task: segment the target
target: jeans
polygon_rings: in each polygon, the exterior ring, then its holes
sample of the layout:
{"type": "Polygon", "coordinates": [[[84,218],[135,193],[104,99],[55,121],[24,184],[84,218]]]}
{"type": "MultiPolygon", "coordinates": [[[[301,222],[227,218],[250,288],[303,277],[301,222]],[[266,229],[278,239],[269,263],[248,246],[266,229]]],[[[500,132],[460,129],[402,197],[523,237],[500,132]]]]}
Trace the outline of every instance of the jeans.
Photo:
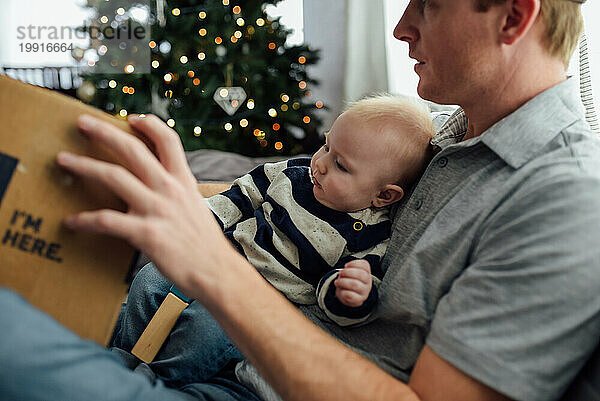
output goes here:
{"type": "MultiPolygon", "coordinates": [[[[244,359],[242,355],[207,310],[197,302],[192,302],[181,314],[177,322],[153,361],[148,366],[168,387],[180,387],[186,384],[207,381],[226,367],[244,359]]],[[[130,351],[168,293],[171,285],[152,264],[147,264],[137,275],[132,283],[127,302],[121,312],[113,338],[112,345],[122,350],[130,351]]],[[[130,359],[126,355],[124,360],[130,359]]]]}
{"type": "MultiPolygon", "coordinates": [[[[160,379],[176,370],[175,361],[187,359],[177,357],[175,344],[183,345],[178,336],[173,337],[159,354],[161,359],[156,365],[158,379],[150,380],[148,376],[131,370],[117,352],[112,352],[91,341],[82,339],[47,315],[33,307],[13,291],[0,287],[0,400],[57,401],[188,401],[193,400],[210,401],[259,400],[256,396],[238,383],[233,373],[234,364],[223,361],[240,355],[236,351],[221,359],[214,369],[223,368],[216,375],[204,381],[191,381],[174,388],[168,387],[195,370],[186,365],[184,374],[166,382],[160,379]]],[[[115,343],[125,344],[133,341],[135,331],[144,328],[129,328],[129,317],[142,320],[142,315],[130,315],[126,313],[121,316],[115,337],[115,343]]],[[[125,309],[135,307],[136,311],[151,317],[154,312],[143,308],[143,303],[132,302],[125,309]]],[[[200,344],[191,351],[197,355],[205,349],[212,355],[214,351],[209,347],[203,348],[200,344]]],[[[154,276],[155,269],[148,268],[138,281],[154,276]]],[[[153,300],[156,307],[160,302],[158,296],[151,295],[148,299],[153,300]]],[[[187,357],[192,354],[181,349],[187,357]]]]}

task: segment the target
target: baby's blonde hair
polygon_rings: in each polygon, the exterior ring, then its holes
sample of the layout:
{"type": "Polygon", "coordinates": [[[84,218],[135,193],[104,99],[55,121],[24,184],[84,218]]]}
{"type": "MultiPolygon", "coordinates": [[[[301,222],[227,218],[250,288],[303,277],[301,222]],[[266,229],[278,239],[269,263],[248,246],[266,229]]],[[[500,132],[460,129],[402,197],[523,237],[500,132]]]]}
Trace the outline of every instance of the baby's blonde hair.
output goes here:
{"type": "Polygon", "coordinates": [[[347,104],[344,113],[350,113],[361,121],[374,126],[374,133],[381,135],[388,134],[390,146],[386,146],[386,154],[381,156],[392,163],[389,179],[401,186],[406,190],[417,181],[431,159],[431,150],[430,141],[435,132],[428,106],[421,100],[406,96],[397,96],[386,94],[377,94],[347,104]]]}

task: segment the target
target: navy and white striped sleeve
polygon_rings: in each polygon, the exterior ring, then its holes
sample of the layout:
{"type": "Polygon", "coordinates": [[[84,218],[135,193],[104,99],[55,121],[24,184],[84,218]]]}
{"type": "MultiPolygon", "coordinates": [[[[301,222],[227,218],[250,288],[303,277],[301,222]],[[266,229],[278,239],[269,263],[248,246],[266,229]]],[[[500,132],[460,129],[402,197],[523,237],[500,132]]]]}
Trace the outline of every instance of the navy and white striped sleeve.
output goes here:
{"type": "Polygon", "coordinates": [[[287,166],[287,161],[275,163],[269,163],[258,166],[248,173],[234,181],[230,189],[207,199],[207,203],[224,231],[238,222],[254,216],[254,211],[260,207],[264,201],[265,196],[273,175],[282,170],[287,166]]]}

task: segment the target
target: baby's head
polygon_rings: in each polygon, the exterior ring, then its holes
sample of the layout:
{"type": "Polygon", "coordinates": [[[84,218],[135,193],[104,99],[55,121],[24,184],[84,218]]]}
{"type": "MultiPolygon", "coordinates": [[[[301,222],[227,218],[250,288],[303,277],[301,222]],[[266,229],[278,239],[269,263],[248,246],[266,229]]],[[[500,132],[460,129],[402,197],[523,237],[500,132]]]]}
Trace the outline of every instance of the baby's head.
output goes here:
{"type": "Polygon", "coordinates": [[[381,95],[364,99],[351,103],[336,120],[326,136],[326,142],[313,156],[311,163],[311,170],[313,181],[313,193],[318,201],[331,209],[347,212],[355,211],[369,207],[382,207],[387,206],[401,199],[406,191],[417,181],[431,158],[429,142],[435,132],[428,108],[421,102],[415,99],[385,95],[381,95]]]}

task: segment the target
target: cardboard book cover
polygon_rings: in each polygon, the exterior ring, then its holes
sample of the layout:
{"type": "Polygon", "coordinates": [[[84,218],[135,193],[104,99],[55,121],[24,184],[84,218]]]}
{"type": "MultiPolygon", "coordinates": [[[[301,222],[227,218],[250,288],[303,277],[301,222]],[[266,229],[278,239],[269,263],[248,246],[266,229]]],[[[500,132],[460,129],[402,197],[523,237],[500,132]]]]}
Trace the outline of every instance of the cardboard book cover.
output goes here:
{"type": "Polygon", "coordinates": [[[79,133],[76,127],[77,117],[85,113],[97,116],[131,132],[126,122],[111,116],[78,101],[51,91],[16,81],[5,76],[0,76],[0,220],[0,285],[12,288],[34,305],[80,335],[104,345],[108,342],[128,286],[126,280],[136,253],[125,241],[102,235],[73,232],[63,226],[62,221],[70,213],[109,207],[124,210],[125,205],[108,191],[67,173],[56,164],[56,156],[61,150],[90,155],[106,160],[114,160],[105,152],[94,149],[86,138],[79,133]]]}

